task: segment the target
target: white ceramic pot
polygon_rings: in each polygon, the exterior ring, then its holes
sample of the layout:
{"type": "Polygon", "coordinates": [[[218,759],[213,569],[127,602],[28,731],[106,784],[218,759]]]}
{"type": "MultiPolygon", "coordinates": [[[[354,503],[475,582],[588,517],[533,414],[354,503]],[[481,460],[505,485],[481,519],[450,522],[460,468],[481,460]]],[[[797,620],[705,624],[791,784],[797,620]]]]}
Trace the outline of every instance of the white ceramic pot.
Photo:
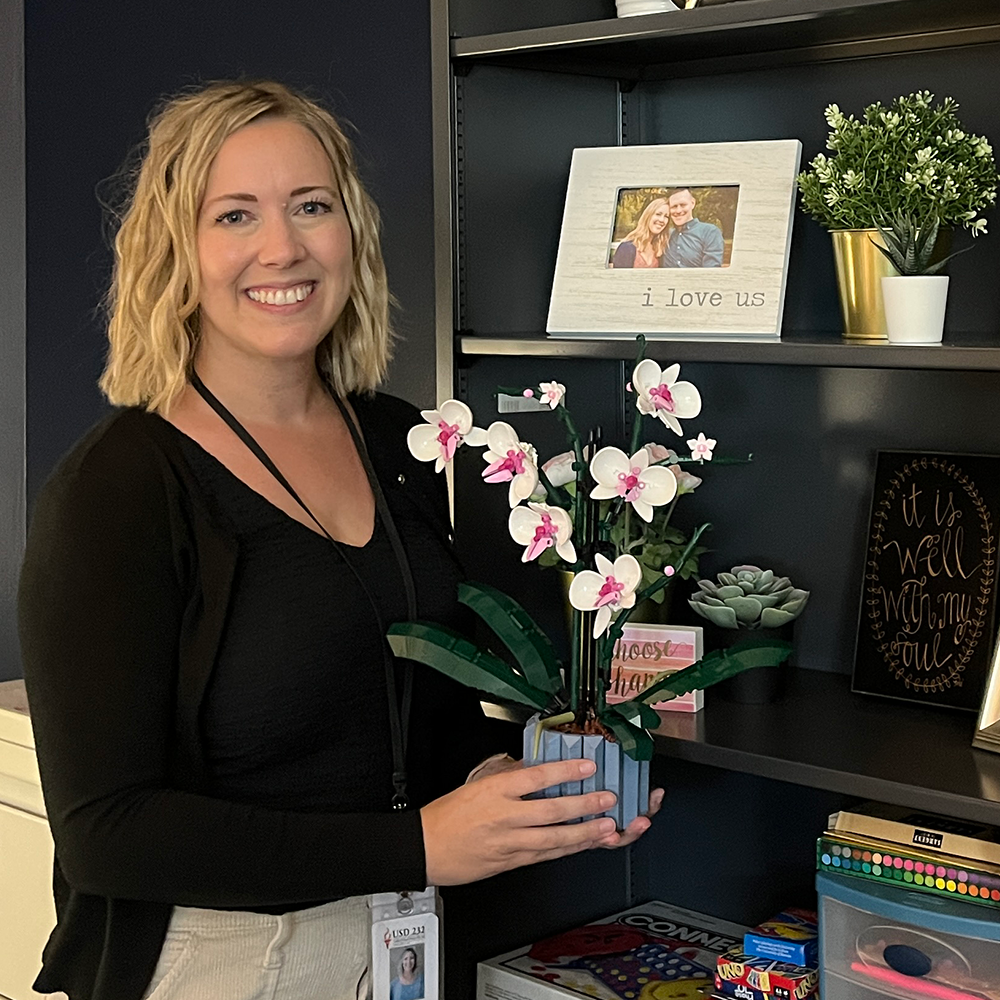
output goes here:
{"type": "Polygon", "coordinates": [[[675,11],[679,9],[672,0],[616,0],[617,16],[624,17],[651,13],[675,11]]]}
{"type": "Polygon", "coordinates": [[[887,330],[889,343],[897,344],[938,344],[942,341],[949,277],[940,275],[924,276],[894,276],[881,278],[887,330]]]}

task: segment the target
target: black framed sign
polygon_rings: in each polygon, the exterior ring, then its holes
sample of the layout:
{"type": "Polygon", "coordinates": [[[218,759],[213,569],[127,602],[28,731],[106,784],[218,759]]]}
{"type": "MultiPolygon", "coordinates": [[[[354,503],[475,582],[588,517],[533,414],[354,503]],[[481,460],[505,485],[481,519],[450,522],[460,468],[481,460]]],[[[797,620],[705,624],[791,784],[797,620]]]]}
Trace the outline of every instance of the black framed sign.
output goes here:
{"type": "Polygon", "coordinates": [[[879,451],[877,456],[853,679],[854,691],[978,712],[993,654],[996,599],[996,528],[1000,498],[1000,456],[938,454],[879,451]]]}

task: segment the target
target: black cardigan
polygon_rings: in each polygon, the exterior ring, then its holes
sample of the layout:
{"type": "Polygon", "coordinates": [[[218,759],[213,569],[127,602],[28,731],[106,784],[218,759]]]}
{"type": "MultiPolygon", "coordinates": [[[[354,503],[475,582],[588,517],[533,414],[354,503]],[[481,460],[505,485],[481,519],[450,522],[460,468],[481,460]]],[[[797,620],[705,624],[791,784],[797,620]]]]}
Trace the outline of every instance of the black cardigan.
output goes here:
{"type": "MultiPolygon", "coordinates": [[[[198,716],[222,632],[239,548],[225,514],[198,490],[172,429],[158,416],[130,408],[115,413],[96,426],[61,463],[39,496],[33,513],[19,591],[19,621],[24,670],[46,806],[56,846],[54,885],[58,917],[34,989],[44,992],[64,991],[74,1000],[139,1000],[152,977],[173,905],[234,908],[303,902],[426,885],[422,832],[418,810],[355,815],[295,813],[233,803],[209,796],[198,716]]],[[[414,704],[431,706],[413,717],[411,743],[424,764],[417,805],[459,783],[470,766],[485,753],[475,696],[444,678],[419,675],[414,704]],[[445,718],[450,726],[447,760],[427,774],[438,758],[434,727],[445,718]]],[[[408,454],[404,433],[421,418],[409,404],[383,395],[351,399],[391,511],[405,501],[419,508],[451,554],[444,479],[408,454]]]]}

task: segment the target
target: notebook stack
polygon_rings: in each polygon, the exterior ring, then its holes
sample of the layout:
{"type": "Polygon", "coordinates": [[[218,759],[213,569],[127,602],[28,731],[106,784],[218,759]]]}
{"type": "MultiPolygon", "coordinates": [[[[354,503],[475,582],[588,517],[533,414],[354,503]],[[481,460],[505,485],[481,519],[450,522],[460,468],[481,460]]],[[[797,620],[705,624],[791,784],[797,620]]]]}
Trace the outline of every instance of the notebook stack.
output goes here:
{"type": "Polygon", "coordinates": [[[1000,832],[997,828],[915,811],[901,807],[871,802],[831,815],[828,829],[817,841],[817,870],[898,886],[910,890],[996,908],[1000,907],[1000,832]]]}

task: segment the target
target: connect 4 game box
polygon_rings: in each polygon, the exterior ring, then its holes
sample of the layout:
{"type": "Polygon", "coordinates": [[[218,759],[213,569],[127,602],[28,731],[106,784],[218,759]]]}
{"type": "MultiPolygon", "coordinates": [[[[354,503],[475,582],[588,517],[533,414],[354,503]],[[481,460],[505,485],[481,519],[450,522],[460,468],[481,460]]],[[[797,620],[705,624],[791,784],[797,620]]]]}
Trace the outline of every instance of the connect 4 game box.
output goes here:
{"type": "Polygon", "coordinates": [[[586,997],[592,1000],[702,1000],[712,993],[718,956],[742,942],[746,927],[662,902],[653,901],[478,964],[477,1000],[550,1000],[567,997],[586,997]]]}

